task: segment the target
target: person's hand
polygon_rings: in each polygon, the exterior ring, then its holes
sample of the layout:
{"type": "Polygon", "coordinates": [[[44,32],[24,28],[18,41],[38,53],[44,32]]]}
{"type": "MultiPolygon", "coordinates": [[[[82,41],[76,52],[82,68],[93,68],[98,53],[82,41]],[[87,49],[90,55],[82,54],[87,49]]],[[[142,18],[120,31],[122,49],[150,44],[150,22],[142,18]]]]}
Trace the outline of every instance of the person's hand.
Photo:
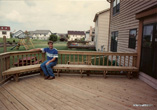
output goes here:
{"type": "Polygon", "coordinates": [[[47,65],[51,62],[47,62],[46,65],[47,65]]]}

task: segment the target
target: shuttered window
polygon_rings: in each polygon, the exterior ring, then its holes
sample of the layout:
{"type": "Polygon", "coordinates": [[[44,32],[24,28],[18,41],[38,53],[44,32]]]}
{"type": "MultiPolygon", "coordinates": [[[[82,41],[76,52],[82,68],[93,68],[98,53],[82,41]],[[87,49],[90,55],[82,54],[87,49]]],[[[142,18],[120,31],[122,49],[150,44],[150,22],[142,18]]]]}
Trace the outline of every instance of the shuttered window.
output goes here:
{"type": "Polygon", "coordinates": [[[136,48],[136,39],[137,33],[137,29],[131,29],[129,33],[129,42],[128,47],[134,49],[136,48]]]}
{"type": "Polygon", "coordinates": [[[114,15],[120,11],[120,0],[114,0],[113,5],[113,15],[114,15]]]}

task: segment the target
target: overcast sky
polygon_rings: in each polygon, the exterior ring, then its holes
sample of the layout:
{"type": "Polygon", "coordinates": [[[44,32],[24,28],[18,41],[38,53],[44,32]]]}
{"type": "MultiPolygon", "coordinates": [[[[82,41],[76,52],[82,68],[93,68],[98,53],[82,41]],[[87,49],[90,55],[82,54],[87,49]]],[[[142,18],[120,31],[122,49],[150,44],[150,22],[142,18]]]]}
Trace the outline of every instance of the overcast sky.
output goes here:
{"type": "Polygon", "coordinates": [[[30,31],[37,30],[51,30],[54,34],[55,32],[60,33],[65,33],[69,30],[73,30],[82,31],[89,30],[89,26],[94,26],[94,24],[93,20],[96,13],[102,10],[106,9],[110,7],[110,4],[106,1],[108,0],[0,0],[0,26],[9,26],[11,27],[11,31],[16,30],[21,30],[25,31],[26,30],[30,31]]]}

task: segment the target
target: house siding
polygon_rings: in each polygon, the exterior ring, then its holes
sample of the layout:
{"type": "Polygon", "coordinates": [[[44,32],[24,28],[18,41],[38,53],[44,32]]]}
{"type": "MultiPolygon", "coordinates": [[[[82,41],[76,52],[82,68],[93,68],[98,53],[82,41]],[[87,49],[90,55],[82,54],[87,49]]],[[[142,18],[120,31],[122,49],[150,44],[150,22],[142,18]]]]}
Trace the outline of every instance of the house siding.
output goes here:
{"type": "Polygon", "coordinates": [[[101,46],[105,45],[104,46],[104,50],[102,51],[107,51],[108,45],[108,39],[109,25],[109,17],[110,11],[108,11],[110,10],[106,11],[100,14],[99,15],[95,23],[95,35],[96,35],[95,39],[96,37],[95,42],[96,50],[99,51],[97,50],[101,50],[101,46]]]}
{"type": "MultiPolygon", "coordinates": [[[[139,20],[136,20],[135,15],[136,13],[141,12],[141,11],[153,6],[157,3],[155,0],[142,0],[144,1],[136,0],[121,0],[120,3],[120,12],[115,14],[115,15],[112,14],[113,10],[113,3],[111,3],[111,11],[110,32],[109,43],[111,46],[111,32],[116,31],[118,31],[118,39],[117,52],[136,52],[137,50],[137,41],[136,44],[136,48],[134,49],[128,48],[129,37],[129,33],[130,29],[134,29],[137,28],[137,34],[136,39],[138,39],[138,32],[139,20]]],[[[109,45],[109,49],[110,51],[110,47],[109,45]]]]}

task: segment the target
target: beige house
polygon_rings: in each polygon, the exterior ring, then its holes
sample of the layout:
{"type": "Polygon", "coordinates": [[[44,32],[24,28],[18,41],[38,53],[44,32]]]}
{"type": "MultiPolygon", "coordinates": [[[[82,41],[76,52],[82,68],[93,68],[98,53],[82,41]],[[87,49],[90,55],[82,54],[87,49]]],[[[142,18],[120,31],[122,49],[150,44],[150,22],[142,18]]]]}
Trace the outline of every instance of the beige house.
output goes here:
{"type": "MultiPolygon", "coordinates": [[[[149,0],[151,1],[146,0],[140,1],[142,0],[106,0],[111,3],[110,4],[110,32],[109,47],[110,51],[115,52],[137,52],[138,57],[137,60],[137,67],[139,68],[140,72],[139,78],[150,85],[156,89],[157,89],[157,38],[157,9],[157,4],[156,0],[149,0]]],[[[125,61],[127,62],[127,58],[125,61]]]]}
{"type": "Polygon", "coordinates": [[[85,38],[85,32],[83,31],[68,31],[68,38],[69,36],[68,41],[73,41],[80,40],[85,38]]]}
{"type": "Polygon", "coordinates": [[[110,9],[106,9],[104,10],[99,12],[95,14],[94,20],[93,20],[95,23],[95,37],[94,42],[95,40],[95,46],[97,51],[108,51],[108,39],[109,25],[109,21],[110,9]]]}

